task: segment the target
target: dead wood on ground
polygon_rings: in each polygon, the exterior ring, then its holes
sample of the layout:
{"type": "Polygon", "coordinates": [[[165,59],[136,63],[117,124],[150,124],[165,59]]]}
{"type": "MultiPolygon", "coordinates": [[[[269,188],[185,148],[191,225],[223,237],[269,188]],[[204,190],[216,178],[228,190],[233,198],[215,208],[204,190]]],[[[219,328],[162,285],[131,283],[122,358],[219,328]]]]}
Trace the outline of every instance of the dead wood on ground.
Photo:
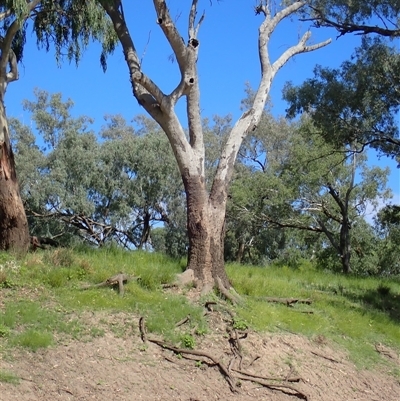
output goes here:
{"type": "Polygon", "coordinates": [[[300,304],[304,304],[311,305],[313,300],[309,299],[289,298],[285,298],[267,297],[263,297],[261,298],[257,298],[260,300],[267,301],[265,302],[279,303],[283,304],[289,307],[292,307],[294,303],[295,304],[299,303],[300,304]]]}
{"type": "Polygon", "coordinates": [[[121,272],[120,273],[113,276],[102,282],[98,284],[88,285],[81,287],[81,290],[85,290],[90,289],[104,287],[109,286],[113,288],[117,286],[118,286],[118,291],[121,296],[124,294],[124,286],[128,281],[141,279],[139,278],[141,277],[132,277],[128,275],[121,272]]]}

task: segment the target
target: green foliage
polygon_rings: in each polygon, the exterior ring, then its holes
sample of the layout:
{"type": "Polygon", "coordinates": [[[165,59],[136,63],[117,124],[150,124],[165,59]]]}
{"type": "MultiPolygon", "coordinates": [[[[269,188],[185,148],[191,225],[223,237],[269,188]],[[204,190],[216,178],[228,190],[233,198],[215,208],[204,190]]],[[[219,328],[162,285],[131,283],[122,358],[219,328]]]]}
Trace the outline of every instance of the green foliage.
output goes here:
{"type": "Polygon", "coordinates": [[[364,38],[362,46],[356,50],[352,60],[344,62],[339,69],[324,68],[317,66],[314,71],[314,78],[306,80],[301,86],[295,87],[288,82],[284,90],[284,98],[289,102],[288,115],[292,117],[299,113],[305,112],[310,115],[315,125],[322,130],[325,139],[340,148],[344,144],[357,144],[357,149],[362,150],[367,144],[388,155],[396,157],[399,155],[399,130],[397,114],[399,110],[399,86],[397,78],[400,70],[400,55],[397,49],[389,45],[381,39],[370,39],[364,38]]]}
{"type": "Polygon", "coordinates": [[[379,270],[381,274],[389,276],[394,274],[396,275],[400,274],[400,207],[397,205],[388,205],[377,214],[376,221],[376,228],[380,237],[379,246],[377,251],[379,260],[379,270]]]}
{"type": "Polygon", "coordinates": [[[391,194],[386,188],[388,170],[368,166],[364,154],[355,154],[352,147],[337,148],[323,138],[327,132],[315,127],[310,117],[303,117],[299,122],[290,124],[282,121],[275,121],[266,113],[263,122],[245,142],[241,151],[241,159],[231,189],[231,198],[227,211],[226,259],[259,264],[279,263],[297,267],[304,260],[317,260],[323,268],[372,274],[380,274],[380,266],[377,235],[362,217],[368,205],[376,205],[378,199],[387,199],[391,194]]]}
{"type": "Polygon", "coordinates": [[[5,37],[7,33],[11,33],[12,24],[17,22],[20,28],[11,38],[13,50],[18,61],[22,60],[26,39],[27,21],[29,17],[33,22],[33,31],[36,37],[38,47],[42,47],[49,51],[51,46],[54,46],[56,60],[60,65],[63,58],[78,63],[84,51],[93,40],[100,42],[102,46],[100,61],[104,71],[106,67],[106,60],[108,55],[113,52],[117,44],[118,40],[111,22],[100,3],[94,0],[62,0],[55,2],[51,0],[41,0],[32,10],[30,2],[23,0],[10,0],[1,2],[0,9],[3,16],[0,28],[1,36],[5,37]]]}
{"type": "Polygon", "coordinates": [[[244,331],[248,329],[248,325],[244,320],[236,318],[234,318],[233,323],[233,327],[234,329],[244,331]]]}
{"type": "Polygon", "coordinates": [[[185,333],[181,338],[181,343],[184,348],[193,349],[195,348],[196,344],[194,337],[190,334],[185,333]]]}
{"type": "MultiPolygon", "coordinates": [[[[92,119],[85,117],[74,118],[70,115],[74,103],[70,100],[63,102],[61,94],[49,95],[46,91],[35,90],[35,101],[24,101],[24,107],[31,113],[38,132],[44,142],[44,147],[39,147],[31,130],[16,120],[11,122],[17,166],[22,196],[26,203],[32,234],[50,238],[66,230],[61,240],[64,245],[71,245],[73,236],[81,236],[91,244],[102,246],[116,241],[120,246],[142,248],[149,245],[151,225],[162,222],[168,225],[166,240],[170,242],[169,249],[175,248],[172,242],[178,245],[183,242],[179,236],[174,237],[173,233],[179,233],[176,214],[182,220],[179,210],[183,208],[182,185],[168,141],[155,124],[143,117],[136,118],[136,128],[128,126],[122,116],[107,116],[107,125],[96,135],[88,129],[92,119]]],[[[181,250],[170,253],[180,257],[181,250]]]]}
{"type": "Polygon", "coordinates": [[[341,36],[349,33],[366,33],[364,34],[374,33],[395,38],[400,35],[400,6],[397,1],[389,0],[382,1],[368,0],[312,0],[307,2],[311,9],[306,9],[305,13],[308,18],[314,18],[316,27],[333,27],[339,31],[341,36]]]}
{"type": "Polygon", "coordinates": [[[102,45],[102,51],[100,60],[104,70],[106,69],[106,59],[107,55],[113,52],[117,43],[117,38],[111,22],[107,17],[102,7],[98,1],[92,0],[64,0],[57,2],[56,8],[53,1],[47,0],[41,2],[41,12],[38,13],[34,21],[33,29],[37,37],[37,43],[48,51],[53,44],[56,54],[56,59],[58,63],[66,56],[69,61],[75,61],[77,64],[82,55],[82,53],[92,40],[99,41],[102,45]]]}

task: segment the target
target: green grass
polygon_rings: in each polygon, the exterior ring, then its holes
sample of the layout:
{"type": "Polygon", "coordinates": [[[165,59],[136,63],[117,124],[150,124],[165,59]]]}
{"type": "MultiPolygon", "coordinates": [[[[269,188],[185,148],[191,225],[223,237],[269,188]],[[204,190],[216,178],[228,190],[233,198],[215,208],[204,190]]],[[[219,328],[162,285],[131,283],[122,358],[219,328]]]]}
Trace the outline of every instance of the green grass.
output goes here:
{"type": "MultiPolygon", "coordinates": [[[[159,254],[134,251],[128,252],[112,248],[98,250],[82,247],[78,249],[61,249],[37,252],[17,260],[8,254],[0,253],[0,285],[0,294],[2,301],[0,312],[0,353],[17,345],[33,350],[54,345],[72,338],[86,340],[103,335],[109,329],[117,336],[138,335],[137,317],[144,316],[148,331],[180,346],[194,347],[197,342],[197,336],[206,334],[211,331],[203,315],[203,305],[190,303],[184,296],[167,293],[161,290],[163,284],[171,283],[184,266],[184,262],[173,260],[159,254]],[[127,283],[123,298],[116,291],[107,287],[83,290],[82,285],[100,283],[120,271],[141,278],[127,283]],[[88,312],[100,312],[105,318],[99,322],[89,322],[79,317],[88,312]],[[128,325],[111,319],[120,312],[127,312],[132,318],[128,325]],[[181,328],[175,328],[175,324],[190,314],[190,321],[181,328]]],[[[400,281],[395,279],[363,278],[322,272],[314,269],[309,264],[295,270],[285,267],[254,267],[232,264],[227,266],[228,274],[236,290],[244,299],[243,303],[232,308],[235,315],[234,324],[238,330],[250,329],[262,332],[293,332],[313,338],[322,337],[327,339],[334,345],[348,350],[353,361],[360,367],[369,367],[383,360],[373,347],[378,342],[400,351],[400,281]],[[290,308],[284,305],[265,302],[264,297],[306,298],[312,300],[312,305],[296,304],[290,308]]]]}
{"type": "Polygon", "coordinates": [[[11,372],[4,370],[0,369],[0,382],[14,384],[18,384],[20,380],[18,380],[20,379],[16,376],[11,372]]]}
{"type": "Polygon", "coordinates": [[[311,268],[294,270],[283,267],[256,268],[230,264],[228,271],[234,286],[238,292],[246,296],[246,303],[237,309],[238,316],[252,328],[261,331],[278,331],[298,333],[311,337],[321,335],[349,351],[352,359],[360,367],[367,367],[380,359],[374,347],[374,343],[383,343],[400,351],[400,283],[398,279],[389,280],[385,279],[356,277],[322,272],[311,268]],[[277,297],[311,299],[312,305],[296,304],[290,308],[284,305],[265,302],[262,297],[277,297]]]}

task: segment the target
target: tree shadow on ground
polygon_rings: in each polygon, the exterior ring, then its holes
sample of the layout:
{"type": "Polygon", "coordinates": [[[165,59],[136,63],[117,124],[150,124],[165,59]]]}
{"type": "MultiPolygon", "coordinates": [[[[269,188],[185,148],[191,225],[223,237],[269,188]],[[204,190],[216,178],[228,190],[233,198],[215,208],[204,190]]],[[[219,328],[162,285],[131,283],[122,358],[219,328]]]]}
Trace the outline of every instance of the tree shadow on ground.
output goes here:
{"type": "Polygon", "coordinates": [[[374,289],[369,289],[358,294],[354,293],[349,293],[345,295],[353,301],[357,301],[363,303],[367,307],[386,314],[389,318],[395,322],[395,323],[400,324],[400,294],[392,291],[390,287],[381,285],[374,289]]]}

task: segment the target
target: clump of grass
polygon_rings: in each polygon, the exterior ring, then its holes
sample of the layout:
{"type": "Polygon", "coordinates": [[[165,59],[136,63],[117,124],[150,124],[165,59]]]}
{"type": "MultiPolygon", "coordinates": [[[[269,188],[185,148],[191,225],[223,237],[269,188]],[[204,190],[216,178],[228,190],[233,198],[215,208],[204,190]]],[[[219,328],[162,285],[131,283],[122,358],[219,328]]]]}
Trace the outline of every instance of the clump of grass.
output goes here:
{"type": "Polygon", "coordinates": [[[0,372],[0,382],[14,384],[18,384],[20,380],[17,376],[13,374],[13,373],[6,370],[1,369],[0,372]]]}
{"type": "Polygon", "coordinates": [[[75,255],[73,250],[69,248],[57,248],[57,249],[49,251],[45,253],[46,261],[49,264],[56,267],[68,267],[72,266],[75,262],[75,255]]]}
{"type": "Polygon", "coordinates": [[[194,349],[196,345],[196,342],[194,337],[190,333],[186,333],[181,336],[181,343],[182,347],[190,349],[194,349]]]}
{"type": "Polygon", "coordinates": [[[27,348],[34,352],[41,348],[45,348],[51,346],[53,343],[53,337],[51,333],[44,331],[39,331],[34,329],[30,329],[20,334],[18,334],[11,340],[11,344],[15,346],[19,346],[27,348]]]}

